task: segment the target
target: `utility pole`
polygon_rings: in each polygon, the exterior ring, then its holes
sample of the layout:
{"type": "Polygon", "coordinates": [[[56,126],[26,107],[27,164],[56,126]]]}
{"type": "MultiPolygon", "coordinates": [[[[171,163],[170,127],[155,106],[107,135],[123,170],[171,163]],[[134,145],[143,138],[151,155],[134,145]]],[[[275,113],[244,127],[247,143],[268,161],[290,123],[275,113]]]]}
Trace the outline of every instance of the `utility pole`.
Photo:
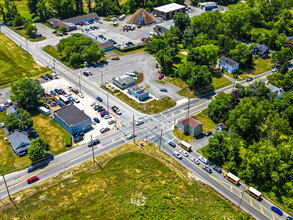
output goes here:
{"type": "Polygon", "coordinates": [[[94,149],[92,148],[94,148],[93,144],[92,135],[91,136],[91,144],[92,150],[93,162],[95,162],[94,153],[94,149]]]}
{"type": "Polygon", "coordinates": [[[16,205],[13,201],[10,195],[9,191],[5,178],[1,169],[0,170],[0,171],[2,175],[5,185],[8,195],[9,198],[16,208],[17,210],[18,208],[16,205]]]}
{"type": "Polygon", "coordinates": [[[147,142],[148,137],[147,134],[147,129],[146,131],[146,144],[147,142]]]}
{"type": "Polygon", "coordinates": [[[133,134],[134,144],[135,142],[135,127],[134,114],[133,116],[133,134]]]}
{"type": "Polygon", "coordinates": [[[244,191],[242,191],[242,194],[240,202],[238,207],[238,211],[239,211],[242,200],[243,199],[244,191]]]}
{"type": "Polygon", "coordinates": [[[146,115],[147,113],[147,102],[146,104],[146,115]]]}
{"type": "Polygon", "coordinates": [[[189,112],[190,104],[190,91],[188,94],[188,115],[186,116],[189,116],[189,112]]]}
{"type": "Polygon", "coordinates": [[[54,60],[54,73],[56,73],[55,68],[55,57],[54,60]]]}
{"type": "Polygon", "coordinates": [[[159,149],[160,150],[161,149],[162,137],[162,131],[164,130],[161,130],[160,140],[159,149]]]}
{"type": "Polygon", "coordinates": [[[108,92],[107,94],[107,110],[109,113],[109,107],[108,96],[108,92]]]}

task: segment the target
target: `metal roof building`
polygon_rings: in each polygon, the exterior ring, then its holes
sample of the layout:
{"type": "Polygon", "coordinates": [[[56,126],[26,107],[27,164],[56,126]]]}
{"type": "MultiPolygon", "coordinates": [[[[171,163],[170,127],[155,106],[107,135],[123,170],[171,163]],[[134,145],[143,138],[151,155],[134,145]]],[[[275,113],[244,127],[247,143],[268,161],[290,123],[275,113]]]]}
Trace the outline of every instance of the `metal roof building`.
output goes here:
{"type": "Polygon", "coordinates": [[[113,84],[120,88],[120,89],[124,89],[129,87],[135,84],[135,79],[134,81],[133,77],[126,75],[124,75],[120,77],[114,77],[112,80],[113,84]]]}

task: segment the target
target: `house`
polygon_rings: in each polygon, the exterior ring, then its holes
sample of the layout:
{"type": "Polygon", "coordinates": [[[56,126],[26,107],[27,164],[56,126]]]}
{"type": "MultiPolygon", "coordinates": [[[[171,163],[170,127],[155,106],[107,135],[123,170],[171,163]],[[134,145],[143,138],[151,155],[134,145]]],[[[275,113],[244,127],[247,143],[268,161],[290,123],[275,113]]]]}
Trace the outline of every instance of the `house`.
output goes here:
{"type": "Polygon", "coordinates": [[[254,47],[252,52],[254,55],[258,55],[260,57],[264,59],[268,58],[268,54],[270,53],[269,50],[269,48],[263,44],[259,44],[255,47],[254,47]]]}
{"type": "Polygon", "coordinates": [[[275,86],[271,84],[268,84],[265,86],[271,90],[270,96],[273,96],[271,95],[275,94],[277,98],[282,99],[282,97],[281,97],[283,93],[283,89],[275,86]]]}
{"type": "Polygon", "coordinates": [[[221,56],[219,60],[219,66],[223,71],[231,73],[235,73],[239,68],[239,64],[233,60],[223,56],[221,56]]]}
{"type": "Polygon", "coordinates": [[[191,115],[179,120],[177,126],[178,130],[185,134],[187,134],[187,133],[195,137],[201,134],[202,134],[203,130],[202,131],[203,125],[200,121],[198,121],[194,115],[191,115]]]}
{"type": "Polygon", "coordinates": [[[54,116],[54,120],[61,126],[69,133],[73,135],[77,134],[81,132],[85,132],[91,129],[92,127],[92,122],[91,118],[78,108],[75,105],[71,104],[73,105],[68,105],[64,107],[53,112],[54,116]]]}
{"type": "Polygon", "coordinates": [[[25,155],[27,152],[30,146],[30,141],[26,132],[15,131],[8,136],[8,137],[10,145],[15,153],[20,156],[25,155]]]}
{"type": "Polygon", "coordinates": [[[66,29],[66,31],[71,31],[77,29],[77,26],[76,28],[75,24],[68,22],[64,22],[60,20],[55,18],[50,18],[52,19],[48,19],[47,21],[50,25],[56,29],[62,27],[63,25],[66,29]]]}
{"type": "Polygon", "coordinates": [[[165,20],[173,19],[172,18],[176,12],[181,12],[185,13],[185,10],[186,6],[175,3],[171,3],[158,7],[154,8],[153,11],[154,16],[158,17],[162,17],[165,20]]]}
{"type": "Polygon", "coordinates": [[[123,90],[124,89],[129,87],[135,84],[135,79],[134,81],[133,77],[126,75],[124,75],[120,77],[114,77],[112,80],[113,84],[117,86],[118,87],[123,90]]]}
{"type": "Polygon", "coordinates": [[[199,4],[198,2],[198,7],[199,7],[204,10],[207,11],[212,11],[214,8],[214,10],[218,9],[218,6],[216,2],[200,2],[199,4]]]}
{"type": "Polygon", "coordinates": [[[136,85],[132,86],[128,88],[128,93],[140,101],[142,101],[148,98],[149,98],[149,92],[147,92],[142,88],[136,85]]]}
{"type": "Polygon", "coordinates": [[[16,111],[17,107],[13,106],[9,106],[6,110],[6,115],[10,115],[12,112],[17,118],[18,114],[17,116],[16,111]]]}

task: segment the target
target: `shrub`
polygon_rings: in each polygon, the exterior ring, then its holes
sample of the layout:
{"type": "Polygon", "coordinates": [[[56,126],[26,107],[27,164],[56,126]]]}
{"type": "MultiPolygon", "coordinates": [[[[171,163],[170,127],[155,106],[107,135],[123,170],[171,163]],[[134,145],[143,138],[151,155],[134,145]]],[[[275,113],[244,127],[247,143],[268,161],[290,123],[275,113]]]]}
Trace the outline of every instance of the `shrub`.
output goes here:
{"type": "Polygon", "coordinates": [[[107,17],[106,17],[102,19],[106,21],[111,21],[111,18],[107,17]]]}
{"type": "Polygon", "coordinates": [[[72,145],[72,139],[71,134],[70,136],[69,134],[65,136],[65,143],[66,147],[71,147],[72,145]]]}

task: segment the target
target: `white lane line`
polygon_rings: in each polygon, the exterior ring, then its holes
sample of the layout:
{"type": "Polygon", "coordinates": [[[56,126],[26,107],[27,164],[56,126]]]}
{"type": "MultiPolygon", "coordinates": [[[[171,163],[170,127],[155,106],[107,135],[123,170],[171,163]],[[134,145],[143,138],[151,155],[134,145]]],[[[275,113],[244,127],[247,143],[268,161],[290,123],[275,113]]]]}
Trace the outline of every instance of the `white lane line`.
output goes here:
{"type": "Polygon", "coordinates": [[[123,136],[121,136],[121,139],[126,143],[127,142],[123,136]]]}

